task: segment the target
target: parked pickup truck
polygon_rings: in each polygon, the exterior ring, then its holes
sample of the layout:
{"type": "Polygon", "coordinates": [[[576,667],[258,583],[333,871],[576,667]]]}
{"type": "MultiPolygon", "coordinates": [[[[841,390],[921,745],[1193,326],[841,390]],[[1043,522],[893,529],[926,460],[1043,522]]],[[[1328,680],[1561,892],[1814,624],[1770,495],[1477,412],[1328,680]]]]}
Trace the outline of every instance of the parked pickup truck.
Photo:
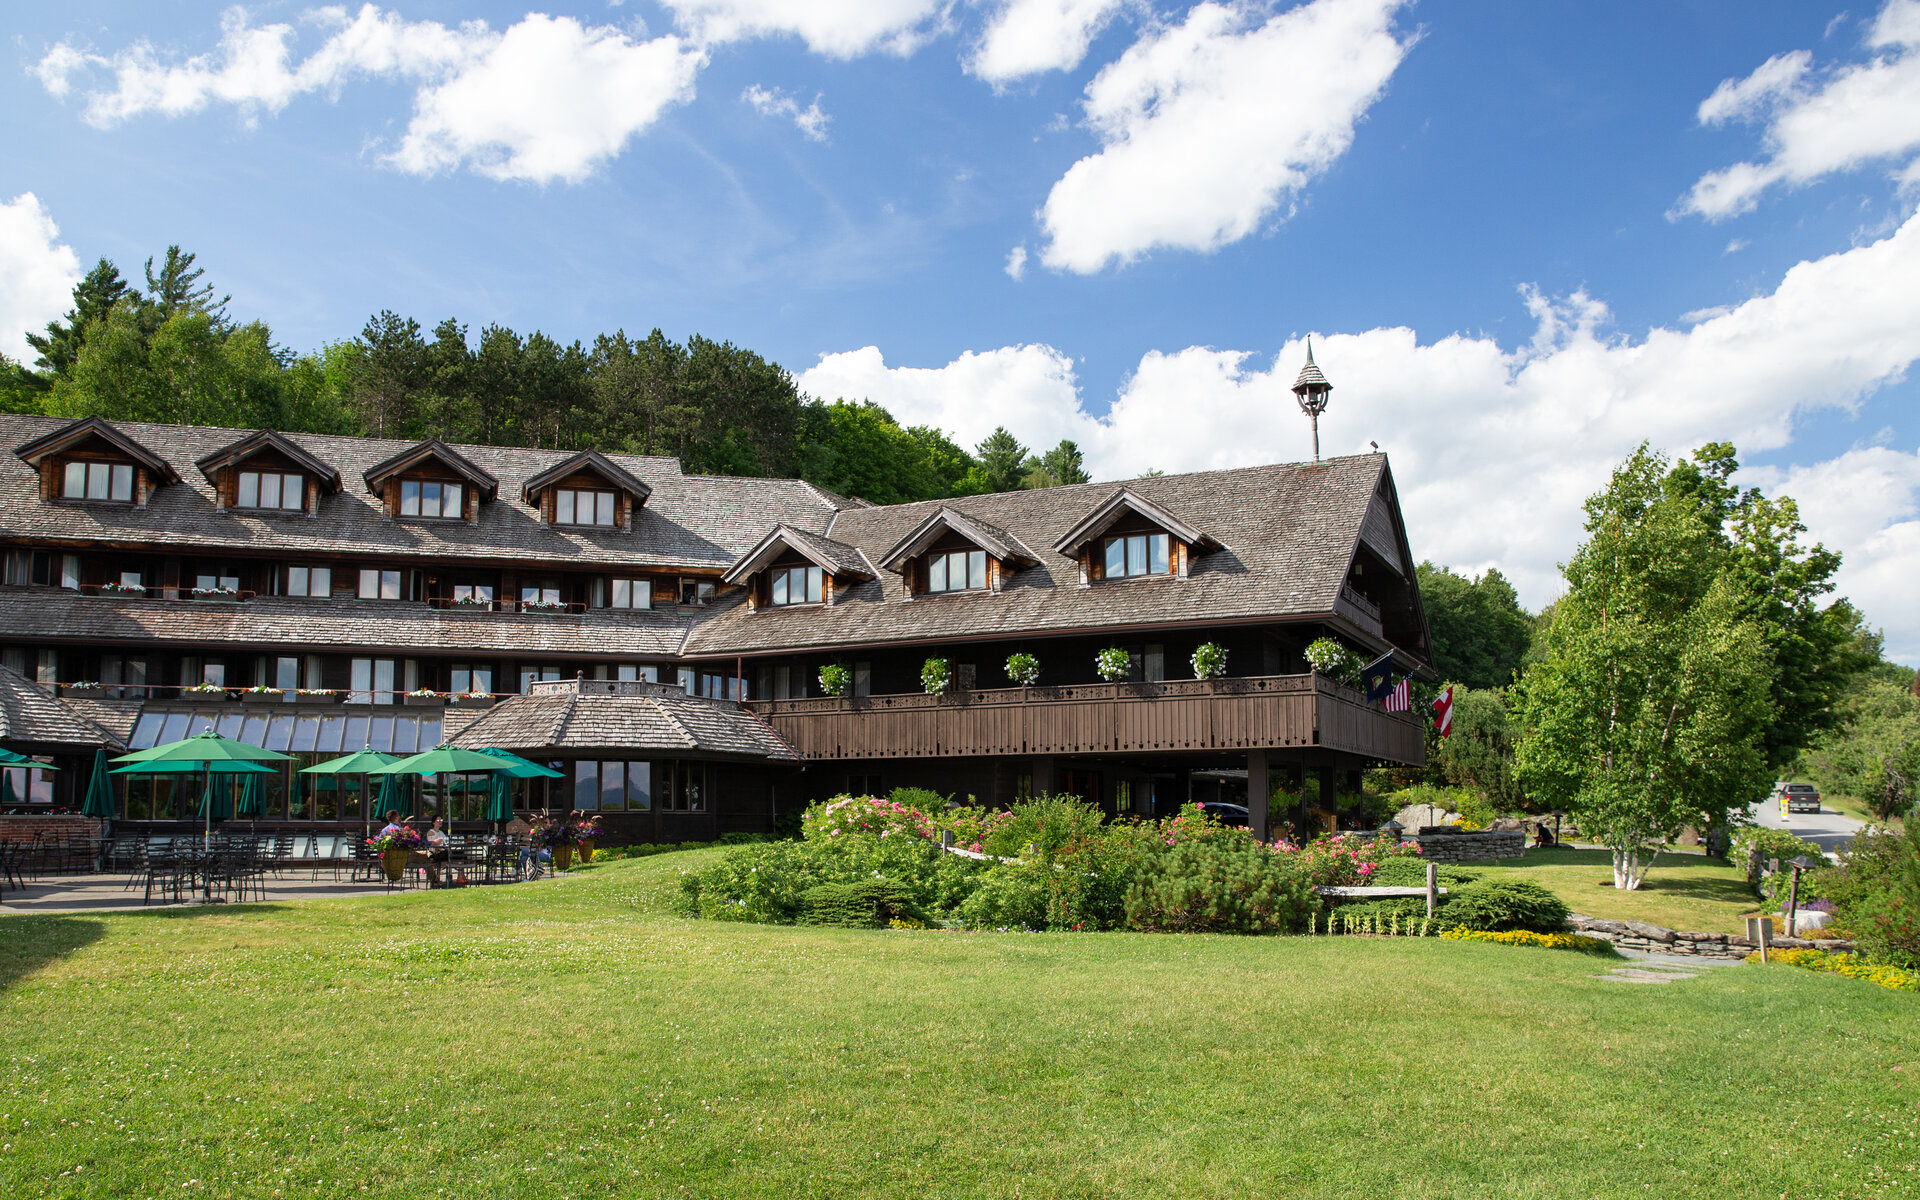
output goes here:
{"type": "Polygon", "coordinates": [[[1794,813],[1819,813],[1821,809],[1821,801],[1819,793],[1813,785],[1805,783],[1780,783],[1776,789],[1783,815],[1794,813]]]}

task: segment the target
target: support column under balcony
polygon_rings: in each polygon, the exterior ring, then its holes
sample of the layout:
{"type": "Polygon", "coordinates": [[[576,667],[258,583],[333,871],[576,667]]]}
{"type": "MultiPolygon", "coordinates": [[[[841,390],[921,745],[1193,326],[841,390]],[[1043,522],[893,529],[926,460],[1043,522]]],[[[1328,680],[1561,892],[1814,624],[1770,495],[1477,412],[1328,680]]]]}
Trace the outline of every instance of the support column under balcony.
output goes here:
{"type": "Polygon", "coordinates": [[[1263,748],[1254,748],[1247,751],[1247,806],[1249,814],[1249,826],[1254,836],[1262,842],[1269,840],[1269,800],[1271,793],[1268,770],[1268,751],[1263,748]]]}

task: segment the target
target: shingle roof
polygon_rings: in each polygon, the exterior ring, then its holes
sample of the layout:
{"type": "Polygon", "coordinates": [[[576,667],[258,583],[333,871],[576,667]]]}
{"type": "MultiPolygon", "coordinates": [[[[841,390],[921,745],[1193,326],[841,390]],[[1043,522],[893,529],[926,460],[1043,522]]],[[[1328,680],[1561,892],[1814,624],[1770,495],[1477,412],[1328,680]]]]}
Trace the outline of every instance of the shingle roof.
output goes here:
{"type": "Polygon", "coordinates": [[[919,554],[948,532],[958,533],[983,550],[1004,562],[1025,566],[1039,562],[1038,557],[1010,533],[987,521],[958,510],[949,504],[942,504],[880,556],[878,560],[884,570],[899,572],[907,560],[919,554]]]}
{"type": "MultiPolygon", "coordinates": [[[[1204,528],[1222,547],[1193,559],[1188,578],[1161,576],[1080,584],[1077,561],[1048,549],[1038,565],[1013,574],[1000,593],[958,592],[904,598],[901,579],[891,574],[853,588],[827,608],[749,608],[725,598],[698,621],[689,634],[684,652],[699,656],[1162,624],[1310,616],[1331,613],[1348,569],[1369,503],[1386,478],[1385,456],[1369,454],[1324,461],[1143,478],[1126,485],[1141,497],[1204,528]]],[[[968,497],[967,514],[997,525],[1029,546],[1052,546],[1112,495],[1110,482],[968,497]]],[[[859,548],[876,560],[947,501],[841,511],[832,528],[835,539],[859,548]]]]}
{"type": "Polygon", "coordinates": [[[617,751],[745,757],[785,763],[799,763],[799,756],[760,719],[733,703],[690,696],[682,689],[667,685],[603,681],[565,681],[536,685],[529,694],[511,697],[474,719],[450,739],[454,745],[470,748],[494,747],[516,751],[617,751]]]}
{"type": "MultiPolygon", "coordinates": [[[[277,557],[310,554],[580,565],[724,568],[777,523],[823,533],[836,511],[836,497],[802,481],[685,475],[672,457],[607,455],[607,461],[653,490],[645,506],[636,511],[633,532],[542,526],[535,511],[518,501],[525,482],[577,456],[567,451],[457,445],[455,452],[499,481],[500,497],[480,506],[478,522],[384,520],[377,499],[350,488],[321,499],[318,517],[216,511],[211,484],[193,476],[157,490],[147,507],[41,503],[35,471],[12,454],[0,456],[0,538],[29,537],[108,545],[260,552],[264,542],[277,557]]],[[[170,461],[192,462],[251,434],[244,430],[121,422],[107,428],[170,461]]],[[[285,438],[346,475],[359,475],[418,445],[415,441],[288,433],[285,438]]],[[[55,418],[0,413],[0,446],[29,444],[72,424],[55,418]]]]}
{"type": "Polygon", "coordinates": [[[1116,490],[1081,521],[1054,543],[1053,549],[1064,555],[1077,556],[1081,548],[1109,528],[1124,515],[1130,512],[1146,518],[1176,537],[1203,552],[1216,546],[1215,539],[1164,508],[1122,486],[1116,490]]]}
{"type": "Polygon", "coordinates": [[[430,457],[464,478],[475,487],[482,501],[492,501],[498,492],[498,480],[465,458],[440,439],[434,438],[412,445],[389,458],[366,469],[361,476],[369,492],[375,492],[386,478],[412,467],[430,457]]]}
{"type": "Polygon", "coordinates": [[[345,600],[323,601],[262,597],[242,604],[125,599],[34,588],[29,602],[0,604],[0,640],[102,644],[143,644],[159,638],[176,645],[270,645],[289,648],[419,651],[439,649],[538,657],[628,658],[669,657],[676,653],[695,614],[686,610],[597,610],[584,614],[517,614],[435,609],[417,603],[345,600]]]}
{"type": "MultiPolygon", "coordinates": [[[[46,456],[95,438],[105,442],[155,473],[167,482],[177,482],[180,477],[170,462],[143,443],[98,416],[71,421],[49,418],[40,419],[40,427],[29,434],[30,440],[16,448],[15,457],[36,466],[46,456]]],[[[10,434],[3,440],[12,440],[10,434]]]]}
{"type": "Polygon", "coordinates": [[[722,577],[724,582],[737,583],[774,562],[787,548],[796,551],[833,576],[853,580],[870,580],[876,573],[856,549],[834,540],[780,524],[752,549],[735,561],[722,577]]]}
{"type": "Polygon", "coordinates": [[[341,485],[340,473],[332,464],[321,461],[286,435],[269,430],[259,430],[200,457],[194,464],[211,483],[215,481],[217,471],[223,467],[241,462],[262,450],[270,449],[279,452],[316,477],[324,493],[338,492],[341,485]]]}
{"type": "Polygon", "coordinates": [[[0,741],[21,745],[125,748],[123,740],[89,720],[63,701],[49,694],[20,674],[8,668],[0,667],[0,741]]]}

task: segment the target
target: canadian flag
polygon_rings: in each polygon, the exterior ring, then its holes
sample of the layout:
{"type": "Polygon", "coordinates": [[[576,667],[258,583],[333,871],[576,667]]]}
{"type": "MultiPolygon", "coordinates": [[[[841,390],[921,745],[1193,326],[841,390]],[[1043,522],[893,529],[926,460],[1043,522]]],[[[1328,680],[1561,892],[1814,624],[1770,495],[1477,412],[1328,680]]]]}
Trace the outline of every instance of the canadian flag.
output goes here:
{"type": "Polygon", "coordinates": [[[1432,704],[1435,711],[1434,728],[1443,739],[1451,736],[1451,711],[1453,703],[1453,686],[1449,685],[1445,692],[1432,704]]]}

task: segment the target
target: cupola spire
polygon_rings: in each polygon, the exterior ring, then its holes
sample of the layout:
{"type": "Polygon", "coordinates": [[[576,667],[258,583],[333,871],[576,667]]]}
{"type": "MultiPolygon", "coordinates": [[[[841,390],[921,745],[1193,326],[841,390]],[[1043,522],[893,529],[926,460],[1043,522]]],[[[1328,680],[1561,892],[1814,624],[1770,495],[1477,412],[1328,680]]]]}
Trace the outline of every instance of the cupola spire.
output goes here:
{"type": "Polygon", "coordinates": [[[1309,336],[1306,361],[1292,388],[1302,411],[1311,421],[1314,459],[1316,463],[1320,461],[1320,451],[1318,433],[1318,418],[1325,411],[1332,388],[1315,362],[1309,336]]]}

